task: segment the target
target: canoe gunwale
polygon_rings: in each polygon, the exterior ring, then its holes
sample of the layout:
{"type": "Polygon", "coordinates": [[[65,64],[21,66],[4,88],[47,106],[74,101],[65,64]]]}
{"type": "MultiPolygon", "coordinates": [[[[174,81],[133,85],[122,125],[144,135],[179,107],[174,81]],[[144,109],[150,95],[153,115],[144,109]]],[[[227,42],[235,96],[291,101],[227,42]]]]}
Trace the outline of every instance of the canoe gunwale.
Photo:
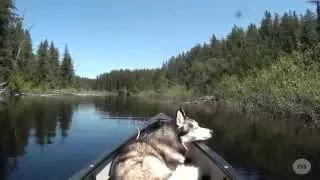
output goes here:
{"type": "MultiPolygon", "coordinates": [[[[101,155],[99,157],[92,161],[83,168],[77,172],[72,175],[69,179],[70,180],[89,179],[95,180],[96,175],[109,163],[113,160],[113,159],[126,144],[130,142],[136,138],[135,134],[122,143],[120,145],[110,152],[111,151],[106,151],[101,155]]],[[[230,164],[226,161],[219,155],[211,149],[205,144],[201,142],[193,142],[195,143],[191,143],[202,152],[212,161],[228,176],[232,178],[232,180],[236,180],[240,179],[240,178],[237,173],[230,164]],[[229,168],[225,168],[226,165],[229,168]]],[[[141,134],[145,131],[156,122],[163,121],[170,121],[173,119],[172,118],[162,113],[159,113],[159,114],[153,117],[147,121],[145,121],[144,126],[141,130],[141,134]]]]}
{"type": "Polygon", "coordinates": [[[227,161],[214,151],[205,144],[202,142],[194,142],[193,145],[201,151],[212,161],[228,176],[232,178],[232,180],[239,180],[241,179],[238,174],[234,169],[227,161]]]}

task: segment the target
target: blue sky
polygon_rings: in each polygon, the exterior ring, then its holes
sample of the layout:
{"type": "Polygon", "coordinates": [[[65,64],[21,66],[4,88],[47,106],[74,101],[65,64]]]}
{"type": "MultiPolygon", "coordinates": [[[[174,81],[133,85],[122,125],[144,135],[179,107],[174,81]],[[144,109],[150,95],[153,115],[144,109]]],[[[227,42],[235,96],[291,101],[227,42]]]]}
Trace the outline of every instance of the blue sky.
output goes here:
{"type": "Polygon", "coordinates": [[[16,6],[21,14],[25,11],[25,27],[27,28],[34,24],[31,34],[33,39],[34,49],[38,47],[39,42],[45,39],[53,40],[62,52],[66,43],[73,57],[77,75],[94,78],[99,74],[115,69],[126,68],[131,69],[160,67],[162,63],[170,57],[188,49],[197,43],[208,41],[213,33],[220,37],[225,36],[235,24],[241,26],[247,26],[250,22],[259,23],[265,10],[280,14],[289,10],[293,10],[303,14],[307,8],[315,8],[301,0],[188,0],[67,0],[16,0],[16,6]],[[235,17],[236,11],[240,11],[244,14],[241,19],[235,17]]]}

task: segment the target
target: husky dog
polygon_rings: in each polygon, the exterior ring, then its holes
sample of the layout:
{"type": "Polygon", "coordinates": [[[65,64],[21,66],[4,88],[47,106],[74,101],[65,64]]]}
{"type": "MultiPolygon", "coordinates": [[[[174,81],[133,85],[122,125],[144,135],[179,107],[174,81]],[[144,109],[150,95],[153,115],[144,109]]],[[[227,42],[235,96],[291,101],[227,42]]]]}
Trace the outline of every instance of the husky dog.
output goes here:
{"type": "Polygon", "coordinates": [[[200,127],[196,121],[187,117],[181,107],[177,112],[175,120],[164,122],[160,122],[160,121],[138,137],[137,140],[125,146],[114,161],[114,167],[111,174],[112,179],[119,180],[175,180],[179,179],[190,180],[198,180],[198,168],[194,166],[190,166],[184,165],[186,157],[185,156],[185,152],[187,151],[186,144],[196,141],[206,140],[212,137],[212,130],[200,127]]]}

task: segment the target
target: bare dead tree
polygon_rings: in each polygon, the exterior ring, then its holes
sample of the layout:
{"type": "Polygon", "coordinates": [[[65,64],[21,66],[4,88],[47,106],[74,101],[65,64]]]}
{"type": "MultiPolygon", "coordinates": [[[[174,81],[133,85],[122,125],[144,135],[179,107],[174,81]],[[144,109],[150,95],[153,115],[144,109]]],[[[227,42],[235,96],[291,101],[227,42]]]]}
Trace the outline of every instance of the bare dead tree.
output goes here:
{"type": "MultiPolygon", "coordinates": [[[[16,57],[15,61],[16,60],[17,61],[20,55],[22,46],[25,40],[25,36],[21,41],[19,45],[16,57]]],[[[27,30],[29,32],[30,32],[34,25],[33,23],[27,30]]]]}
{"type": "MultiPolygon", "coordinates": [[[[20,55],[22,46],[25,40],[25,38],[24,36],[20,43],[18,49],[17,54],[15,60],[17,61],[20,55]]],[[[34,25],[33,23],[27,30],[29,33],[31,31],[34,25]]],[[[24,19],[26,12],[24,9],[21,19],[24,20],[24,19]]]]}

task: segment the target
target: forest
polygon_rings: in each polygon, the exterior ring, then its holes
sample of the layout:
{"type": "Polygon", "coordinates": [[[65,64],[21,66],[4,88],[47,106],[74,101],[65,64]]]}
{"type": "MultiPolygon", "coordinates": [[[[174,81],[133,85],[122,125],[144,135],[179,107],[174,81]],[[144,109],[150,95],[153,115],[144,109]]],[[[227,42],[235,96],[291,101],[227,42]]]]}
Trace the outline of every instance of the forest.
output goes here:
{"type": "Polygon", "coordinates": [[[317,64],[319,60],[317,56],[319,48],[319,24],[317,21],[317,17],[311,10],[307,10],[304,15],[297,15],[293,10],[280,16],[266,11],[260,25],[251,24],[246,28],[234,26],[228,36],[222,39],[218,39],[213,34],[209,43],[197,44],[189,50],[166,60],[161,68],[157,69],[143,70],[116,70],[102,74],[97,78],[96,89],[107,90],[113,90],[126,89],[130,91],[140,90],[157,90],[178,85],[183,86],[188,90],[193,90],[194,93],[201,94],[209,94],[215,91],[219,82],[228,77],[236,77],[242,80],[253,74],[253,71],[257,71],[269,68],[273,65],[279,63],[285,58],[292,60],[295,65],[304,66],[306,68],[317,64]],[[298,59],[302,57],[301,61],[294,61],[298,59]]]}
{"type": "Polygon", "coordinates": [[[23,91],[28,91],[34,89],[42,90],[53,89],[68,88],[80,86],[80,77],[75,76],[72,57],[66,45],[62,54],[55,45],[53,41],[43,40],[38,46],[36,50],[34,50],[30,33],[33,27],[23,27],[23,17],[17,13],[17,10],[14,5],[12,0],[1,0],[0,3],[0,76],[0,82],[7,84],[8,88],[23,91]]]}
{"type": "Polygon", "coordinates": [[[226,37],[219,39],[213,34],[209,41],[197,44],[189,50],[165,60],[161,68],[155,69],[131,70],[115,70],[98,76],[94,88],[98,90],[117,91],[124,91],[137,93],[146,92],[142,96],[156,95],[173,97],[184,96],[190,96],[195,97],[207,95],[212,95],[220,99],[236,101],[246,106],[256,106],[272,112],[281,111],[290,111],[306,113],[312,115],[319,114],[320,92],[319,70],[320,66],[320,11],[318,6],[318,14],[308,8],[304,14],[299,15],[293,10],[280,15],[266,11],[260,24],[251,24],[245,28],[234,25],[231,31],[226,37]]]}

